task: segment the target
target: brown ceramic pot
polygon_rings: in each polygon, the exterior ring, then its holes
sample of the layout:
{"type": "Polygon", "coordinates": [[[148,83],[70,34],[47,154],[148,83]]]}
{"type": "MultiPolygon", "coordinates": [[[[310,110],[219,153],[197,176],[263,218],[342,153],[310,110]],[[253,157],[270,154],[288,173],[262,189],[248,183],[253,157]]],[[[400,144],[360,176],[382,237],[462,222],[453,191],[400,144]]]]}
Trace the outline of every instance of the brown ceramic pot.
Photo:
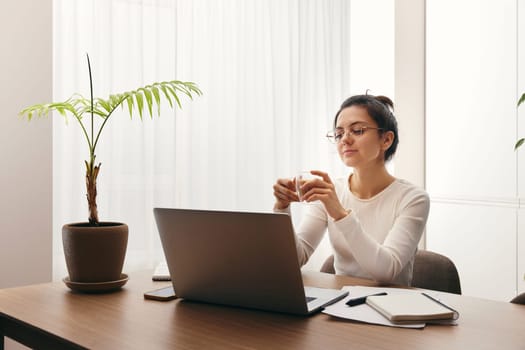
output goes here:
{"type": "Polygon", "coordinates": [[[104,222],[100,222],[100,226],[91,226],[87,223],[79,223],[67,224],[63,226],[62,231],[63,244],[66,263],[69,275],[69,279],[73,282],[84,283],[93,283],[115,281],[120,279],[127,247],[128,235],[128,226],[122,223],[104,222]]]}

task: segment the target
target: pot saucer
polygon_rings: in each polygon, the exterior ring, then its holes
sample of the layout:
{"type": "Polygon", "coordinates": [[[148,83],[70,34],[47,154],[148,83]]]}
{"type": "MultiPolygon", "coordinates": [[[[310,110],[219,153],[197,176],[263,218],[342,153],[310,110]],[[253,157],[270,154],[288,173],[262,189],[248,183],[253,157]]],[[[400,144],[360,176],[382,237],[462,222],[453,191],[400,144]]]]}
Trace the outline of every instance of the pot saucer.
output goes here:
{"type": "Polygon", "coordinates": [[[71,281],[68,277],[63,278],[63,281],[71,290],[80,292],[89,293],[101,293],[113,291],[119,289],[126,284],[129,278],[127,274],[122,273],[119,279],[114,281],[101,282],[87,283],[75,282],[71,281]]]}

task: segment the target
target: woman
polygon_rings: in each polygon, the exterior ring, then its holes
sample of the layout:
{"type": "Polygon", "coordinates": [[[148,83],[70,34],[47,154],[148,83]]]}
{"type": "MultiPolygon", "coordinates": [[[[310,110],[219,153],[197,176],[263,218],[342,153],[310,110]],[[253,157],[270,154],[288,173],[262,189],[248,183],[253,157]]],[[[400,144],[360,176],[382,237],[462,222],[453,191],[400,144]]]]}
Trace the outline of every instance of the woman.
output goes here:
{"type": "MultiPolygon", "coordinates": [[[[335,273],[373,279],[381,282],[411,285],[413,263],[418,244],[425,227],[429,210],[429,198],[425,191],[401,179],[397,179],[388,173],[385,164],[395,153],[399,139],[396,120],[392,112],[393,104],[389,98],[382,96],[356,95],[344,101],[334,119],[334,131],[327,135],[336,145],[341,159],[346,166],[354,168],[349,177],[332,181],[327,173],[315,170],[311,171],[315,178],[301,185],[302,199],[307,202],[317,202],[309,207],[297,232],[297,251],[300,264],[305,264],[320,242],[327,228],[334,255],[335,273]]],[[[279,179],[274,186],[275,211],[288,212],[290,203],[299,200],[295,190],[295,179],[279,179]]]]}

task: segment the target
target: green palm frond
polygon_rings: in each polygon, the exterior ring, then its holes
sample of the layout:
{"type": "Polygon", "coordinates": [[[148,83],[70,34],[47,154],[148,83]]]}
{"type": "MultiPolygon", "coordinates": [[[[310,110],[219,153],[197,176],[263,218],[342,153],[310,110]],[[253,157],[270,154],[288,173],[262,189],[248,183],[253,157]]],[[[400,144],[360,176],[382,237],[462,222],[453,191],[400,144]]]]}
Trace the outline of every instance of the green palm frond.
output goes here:
{"type": "Polygon", "coordinates": [[[525,100],[525,93],[523,93],[520,98],[517,104],[517,106],[520,106],[525,100]]]}
{"type": "Polygon", "coordinates": [[[516,150],[520,147],[522,146],[525,141],[525,138],[522,138],[520,139],[515,143],[514,150],[516,150]]]}
{"type": "MultiPolygon", "coordinates": [[[[525,141],[525,138],[520,138],[515,144],[514,149],[515,151],[523,145],[525,141]]],[[[525,93],[523,93],[518,101],[517,106],[518,108],[524,101],[525,103],[525,93]]]]}
{"type": "Polygon", "coordinates": [[[104,119],[110,116],[118,106],[125,107],[123,103],[125,100],[131,118],[137,110],[141,119],[144,113],[144,108],[147,107],[148,114],[153,117],[153,108],[156,107],[156,114],[160,116],[160,111],[162,96],[166,99],[171,107],[173,107],[173,98],[181,109],[182,107],[181,102],[177,92],[182,92],[191,99],[196,95],[202,95],[201,90],[192,82],[175,81],[158,82],[130,91],[119,94],[110,95],[108,99],[95,98],[92,112],[90,100],[78,94],[73,95],[67,101],[44,104],[37,104],[26,108],[20,111],[19,115],[26,116],[30,120],[34,117],[47,117],[51,111],[58,111],[65,118],[68,111],[80,120],[84,114],[93,112],[96,115],[104,119]]]}
{"type": "Polygon", "coordinates": [[[156,114],[160,115],[161,100],[163,95],[171,106],[169,107],[173,107],[172,98],[176,101],[179,108],[182,108],[179,97],[177,92],[182,92],[193,100],[193,96],[202,94],[201,90],[192,82],[184,82],[175,80],[173,81],[157,82],[140,88],[135,90],[116,95],[111,95],[108,100],[98,100],[97,104],[104,103],[110,107],[105,110],[113,110],[125,101],[127,102],[128,111],[131,117],[133,117],[133,112],[137,110],[141,119],[144,113],[144,107],[147,107],[147,111],[150,117],[153,117],[153,108],[156,107],[156,114]]]}

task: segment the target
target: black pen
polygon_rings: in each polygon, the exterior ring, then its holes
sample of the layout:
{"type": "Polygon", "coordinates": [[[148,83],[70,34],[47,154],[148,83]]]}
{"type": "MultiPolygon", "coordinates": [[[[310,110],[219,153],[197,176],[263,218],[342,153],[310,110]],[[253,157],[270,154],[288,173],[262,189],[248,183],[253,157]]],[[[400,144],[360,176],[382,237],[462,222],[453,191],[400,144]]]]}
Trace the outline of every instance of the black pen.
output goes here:
{"type": "Polygon", "coordinates": [[[387,295],[387,293],[383,292],[381,293],[379,293],[365,296],[357,298],[351,299],[349,299],[346,303],[346,305],[351,306],[355,306],[360,305],[366,303],[366,298],[369,296],[380,296],[387,295]]]}

